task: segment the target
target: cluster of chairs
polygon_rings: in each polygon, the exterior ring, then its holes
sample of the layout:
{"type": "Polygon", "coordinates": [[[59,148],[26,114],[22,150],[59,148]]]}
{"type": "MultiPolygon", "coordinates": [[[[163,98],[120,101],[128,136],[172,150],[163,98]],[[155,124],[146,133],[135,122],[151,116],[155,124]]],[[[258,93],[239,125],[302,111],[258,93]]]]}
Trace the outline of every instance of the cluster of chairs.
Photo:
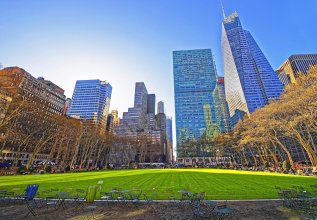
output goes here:
{"type": "Polygon", "coordinates": [[[279,198],[280,197],[283,201],[283,202],[286,207],[298,210],[307,212],[315,207],[316,200],[317,196],[317,185],[311,185],[311,189],[309,190],[305,189],[301,186],[292,186],[291,188],[287,189],[282,188],[277,186],[275,187],[278,191],[279,198]]]}
{"type": "Polygon", "coordinates": [[[144,191],[138,188],[129,189],[115,188],[110,189],[112,190],[106,191],[100,191],[100,199],[103,201],[107,202],[107,204],[112,204],[125,207],[125,206],[129,207],[130,206],[137,206],[141,204],[147,205],[148,206],[153,209],[154,209],[153,203],[157,198],[157,194],[155,188],[150,191],[144,191]]]}
{"type": "MultiPolygon", "coordinates": [[[[39,184],[32,184],[27,186],[25,190],[21,193],[19,188],[15,188],[11,190],[5,190],[7,189],[0,190],[0,202],[8,205],[11,204],[19,204],[23,203],[26,205],[28,212],[26,216],[32,215],[36,217],[36,210],[39,209],[43,209],[43,207],[47,211],[52,208],[55,209],[64,209],[68,207],[77,207],[82,206],[87,202],[87,198],[89,195],[89,191],[80,189],[76,189],[73,193],[67,192],[62,192],[55,188],[47,189],[39,192],[39,184]]],[[[92,196],[94,202],[96,189],[92,196]]]]}
{"type": "Polygon", "coordinates": [[[225,217],[229,217],[233,215],[235,211],[235,209],[228,207],[228,202],[226,201],[222,203],[216,201],[204,199],[206,198],[206,193],[204,192],[197,193],[193,193],[185,189],[181,189],[183,190],[178,191],[181,195],[179,201],[179,205],[182,207],[190,207],[192,211],[195,218],[203,218],[201,219],[215,217],[218,219],[224,219],[225,217]]]}
{"type": "Polygon", "coordinates": [[[20,188],[14,188],[10,190],[4,189],[0,190],[0,202],[7,204],[17,204],[22,202],[26,204],[28,211],[27,216],[31,214],[35,217],[37,209],[46,209],[47,212],[50,209],[64,209],[69,207],[76,208],[82,208],[84,207],[91,210],[95,209],[98,206],[93,206],[93,204],[96,199],[98,191],[100,194],[100,199],[106,203],[121,206],[126,206],[144,204],[154,209],[153,202],[156,198],[155,193],[143,191],[137,188],[134,188],[130,190],[123,190],[119,188],[114,188],[107,192],[102,191],[102,187],[103,181],[98,181],[96,185],[88,187],[86,190],[82,189],[69,189],[65,191],[61,191],[56,188],[46,189],[39,192],[39,185],[35,184],[26,186],[28,187],[20,194],[20,188]]]}
{"type": "Polygon", "coordinates": [[[82,208],[84,207],[92,211],[97,207],[92,204],[96,198],[99,191],[100,195],[100,200],[106,202],[104,203],[123,207],[138,206],[140,205],[149,207],[150,209],[155,210],[154,201],[158,199],[158,197],[166,197],[180,207],[191,211],[195,218],[204,218],[215,217],[219,219],[230,216],[234,213],[234,209],[228,207],[227,201],[223,204],[215,201],[206,199],[206,192],[194,193],[184,189],[175,192],[173,189],[166,189],[165,195],[161,195],[163,191],[154,188],[148,191],[145,191],[138,188],[127,189],[117,188],[113,188],[108,191],[103,191],[103,181],[98,181],[96,185],[88,187],[86,190],[82,189],[75,189],[63,191],[60,191],[56,188],[46,189],[39,192],[39,185],[35,184],[27,186],[23,193],[19,193],[19,188],[15,188],[10,191],[6,190],[0,190],[0,201],[2,200],[6,203],[11,203],[24,202],[28,210],[27,216],[31,214],[34,216],[37,214],[37,209],[46,209],[47,212],[50,209],[64,209],[69,207],[76,208],[82,208]],[[38,198],[35,199],[36,195],[38,198]]]}
{"type": "Polygon", "coordinates": [[[15,188],[11,191],[4,189],[0,190],[0,202],[2,203],[11,204],[16,203],[25,202],[26,205],[28,209],[27,217],[29,214],[33,214],[35,217],[35,213],[34,209],[39,206],[38,205],[34,198],[35,198],[36,195],[38,191],[39,185],[28,185],[24,192],[22,193],[19,192],[20,189],[19,188],[15,188]]]}

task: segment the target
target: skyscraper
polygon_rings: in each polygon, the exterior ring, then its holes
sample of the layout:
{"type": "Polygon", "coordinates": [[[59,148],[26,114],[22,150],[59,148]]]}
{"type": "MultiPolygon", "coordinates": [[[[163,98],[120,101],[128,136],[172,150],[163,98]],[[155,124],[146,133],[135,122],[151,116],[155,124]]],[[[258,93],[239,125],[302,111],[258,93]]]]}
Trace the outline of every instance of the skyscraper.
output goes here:
{"type": "Polygon", "coordinates": [[[116,127],[120,125],[120,119],[118,114],[118,110],[113,110],[112,109],[111,114],[113,117],[113,118],[112,125],[113,123],[112,127],[116,127]]]}
{"type": "Polygon", "coordinates": [[[135,108],[142,108],[142,110],[147,109],[147,107],[148,93],[144,83],[142,82],[137,82],[135,88],[134,109],[135,108]]]}
{"type": "Polygon", "coordinates": [[[162,138],[161,149],[162,155],[161,160],[162,162],[166,162],[166,155],[168,154],[167,150],[167,146],[166,129],[166,115],[163,113],[159,113],[156,115],[155,116],[157,129],[158,127],[162,132],[162,138]]]}
{"type": "Polygon", "coordinates": [[[155,115],[155,108],[156,102],[156,98],[155,94],[149,94],[148,96],[147,105],[148,113],[151,113],[155,115]]]}
{"type": "Polygon", "coordinates": [[[119,126],[114,129],[116,135],[133,140],[138,144],[136,151],[129,160],[135,160],[139,162],[165,162],[165,152],[164,152],[166,145],[164,140],[166,129],[165,125],[161,126],[157,126],[157,122],[161,123],[163,120],[165,124],[164,117],[158,115],[158,119],[153,112],[155,112],[155,94],[148,94],[147,90],[143,82],[137,82],[135,88],[134,107],[128,109],[128,112],[124,112],[119,126]]]}
{"type": "Polygon", "coordinates": [[[111,85],[107,81],[93,80],[78,80],[76,83],[75,88],[73,93],[72,102],[67,115],[73,117],[79,118],[95,126],[100,126],[101,130],[106,128],[107,118],[110,106],[111,97],[112,89],[111,85]]]}
{"type": "Polygon", "coordinates": [[[285,86],[296,81],[296,79],[300,73],[307,74],[307,72],[311,66],[317,65],[317,54],[300,54],[296,55],[292,55],[275,71],[278,75],[284,86],[285,86]]]}
{"type": "Polygon", "coordinates": [[[118,110],[112,110],[111,113],[108,114],[107,121],[107,125],[106,127],[107,131],[113,132],[113,130],[114,128],[119,126],[120,123],[120,119],[118,115],[118,110]]]}
{"type": "Polygon", "coordinates": [[[177,148],[177,154],[180,155],[182,151],[182,143],[187,140],[200,138],[203,134],[209,130],[208,128],[217,122],[214,102],[212,94],[216,86],[216,74],[211,49],[203,49],[199,50],[193,50],[173,51],[174,84],[176,126],[177,148]]]}
{"type": "Polygon", "coordinates": [[[225,92],[229,107],[230,116],[234,118],[240,118],[235,115],[243,113],[249,114],[253,112],[258,108],[260,108],[268,104],[271,99],[275,99],[279,97],[283,91],[283,86],[279,79],[259,47],[249,32],[243,29],[237,12],[233,12],[230,16],[224,17],[222,25],[222,45],[223,61],[225,81],[225,92]]]}
{"type": "Polygon", "coordinates": [[[164,113],[164,102],[160,101],[159,103],[158,101],[157,108],[157,112],[160,113],[164,113]]]}
{"type": "Polygon", "coordinates": [[[168,160],[171,161],[173,160],[173,141],[172,124],[172,118],[168,117],[166,119],[166,126],[167,142],[168,156],[168,160]]]}

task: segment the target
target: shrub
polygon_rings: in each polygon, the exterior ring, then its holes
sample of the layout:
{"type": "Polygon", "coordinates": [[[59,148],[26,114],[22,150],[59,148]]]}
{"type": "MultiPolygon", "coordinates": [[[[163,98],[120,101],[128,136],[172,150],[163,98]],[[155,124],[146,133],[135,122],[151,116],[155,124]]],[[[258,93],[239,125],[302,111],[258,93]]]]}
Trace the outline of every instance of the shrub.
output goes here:
{"type": "Polygon", "coordinates": [[[26,168],[26,167],[22,165],[21,164],[18,168],[16,173],[19,174],[21,174],[25,172],[26,168]]]}
{"type": "Polygon", "coordinates": [[[37,168],[32,166],[29,168],[29,172],[32,173],[36,173],[37,168]]]}
{"type": "Polygon", "coordinates": [[[51,173],[52,169],[52,167],[48,165],[48,166],[45,167],[45,172],[47,173],[51,173]]]}
{"type": "Polygon", "coordinates": [[[70,171],[70,167],[71,166],[67,165],[64,170],[66,173],[70,171]]]}

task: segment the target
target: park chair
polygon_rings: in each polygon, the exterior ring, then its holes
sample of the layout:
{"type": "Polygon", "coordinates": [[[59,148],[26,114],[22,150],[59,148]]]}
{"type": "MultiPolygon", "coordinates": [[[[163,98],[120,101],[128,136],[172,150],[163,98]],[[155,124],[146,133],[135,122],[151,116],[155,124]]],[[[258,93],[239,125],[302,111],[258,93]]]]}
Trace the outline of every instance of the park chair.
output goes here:
{"type": "Polygon", "coordinates": [[[28,212],[27,216],[31,213],[34,217],[36,214],[34,209],[38,207],[36,201],[34,199],[38,191],[39,185],[35,184],[33,185],[28,185],[25,191],[24,198],[25,203],[26,201],[26,205],[27,207],[29,212],[28,212]]]}
{"type": "Polygon", "coordinates": [[[132,204],[136,206],[137,205],[141,202],[141,197],[143,193],[143,191],[139,189],[135,188],[133,189],[132,190],[130,195],[130,199],[132,202],[132,204]]]}
{"type": "Polygon", "coordinates": [[[23,199],[24,194],[21,190],[20,188],[16,187],[14,188],[12,188],[12,192],[14,193],[14,198],[16,202],[22,201],[20,200],[23,199]]]}
{"type": "Polygon", "coordinates": [[[283,202],[286,207],[294,207],[296,206],[296,202],[297,192],[295,190],[285,189],[279,192],[280,197],[283,199],[283,202]]]}
{"type": "Polygon", "coordinates": [[[208,218],[210,215],[211,214],[207,212],[209,211],[202,208],[204,207],[199,203],[192,203],[191,206],[192,211],[195,219],[202,218],[200,219],[208,218]]]}
{"type": "Polygon", "coordinates": [[[57,199],[56,208],[59,208],[60,207],[64,209],[65,207],[66,209],[66,200],[68,197],[68,193],[66,192],[60,192],[56,194],[57,199]]]}
{"type": "Polygon", "coordinates": [[[100,192],[100,194],[101,200],[106,201],[107,204],[111,204],[109,203],[112,202],[114,199],[113,194],[109,192],[100,192]]]}
{"type": "Polygon", "coordinates": [[[157,198],[157,194],[156,190],[153,191],[145,193],[143,193],[143,196],[145,201],[145,205],[152,210],[156,211],[155,210],[154,202],[157,198]]]}
{"type": "Polygon", "coordinates": [[[212,200],[205,200],[201,202],[202,206],[204,206],[210,214],[212,214],[217,206],[217,202],[212,200]]]}
{"type": "Polygon", "coordinates": [[[228,207],[228,203],[226,200],[225,204],[219,205],[218,204],[214,211],[214,212],[216,215],[218,219],[224,219],[225,217],[229,217],[228,218],[234,214],[235,209],[230,208],[228,207]]]}
{"type": "Polygon", "coordinates": [[[87,195],[87,191],[82,189],[76,189],[75,195],[71,198],[72,200],[72,202],[76,208],[82,207],[86,200],[87,195]]]}
{"type": "Polygon", "coordinates": [[[10,204],[10,203],[15,201],[15,192],[11,191],[7,191],[5,195],[5,199],[8,204],[10,204]]]}
{"type": "Polygon", "coordinates": [[[0,201],[1,203],[5,203],[6,202],[5,198],[6,200],[6,194],[8,190],[6,189],[1,189],[0,192],[0,201]]]}
{"type": "Polygon", "coordinates": [[[180,194],[180,199],[178,205],[179,203],[180,208],[184,208],[186,206],[191,203],[191,200],[194,194],[191,192],[185,189],[182,189],[178,191],[180,194]]]}
{"type": "Polygon", "coordinates": [[[41,207],[45,207],[47,212],[50,206],[51,207],[53,206],[55,209],[57,206],[56,196],[54,192],[53,192],[50,189],[44,190],[39,193],[41,193],[41,197],[42,197],[40,201],[41,207]]]}
{"type": "Polygon", "coordinates": [[[200,204],[203,200],[206,194],[205,192],[200,192],[202,193],[193,193],[190,199],[190,203],[193,204],[200,204]]]}
{"type": "Polygon", "coordinates": [[[117,199],[119,206],[120,204],[124,206],[128,205],[128,203],[131,197],[130,192],[131,194],[131,190],[122,190],[119,192],[118,193],[117,199]]]}

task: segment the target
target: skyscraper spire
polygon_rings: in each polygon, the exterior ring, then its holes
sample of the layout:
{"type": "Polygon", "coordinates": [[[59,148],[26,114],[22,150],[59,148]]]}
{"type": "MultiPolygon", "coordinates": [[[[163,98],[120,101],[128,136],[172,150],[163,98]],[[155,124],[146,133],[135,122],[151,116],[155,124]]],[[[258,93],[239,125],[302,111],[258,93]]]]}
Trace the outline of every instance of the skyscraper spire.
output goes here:
{"type": "Polygon", "coordinates": [[[224,20],[226,17],[224,8],[223,4],[223,0],[220,0],[222,9],[223,17],[224,20]]]}

